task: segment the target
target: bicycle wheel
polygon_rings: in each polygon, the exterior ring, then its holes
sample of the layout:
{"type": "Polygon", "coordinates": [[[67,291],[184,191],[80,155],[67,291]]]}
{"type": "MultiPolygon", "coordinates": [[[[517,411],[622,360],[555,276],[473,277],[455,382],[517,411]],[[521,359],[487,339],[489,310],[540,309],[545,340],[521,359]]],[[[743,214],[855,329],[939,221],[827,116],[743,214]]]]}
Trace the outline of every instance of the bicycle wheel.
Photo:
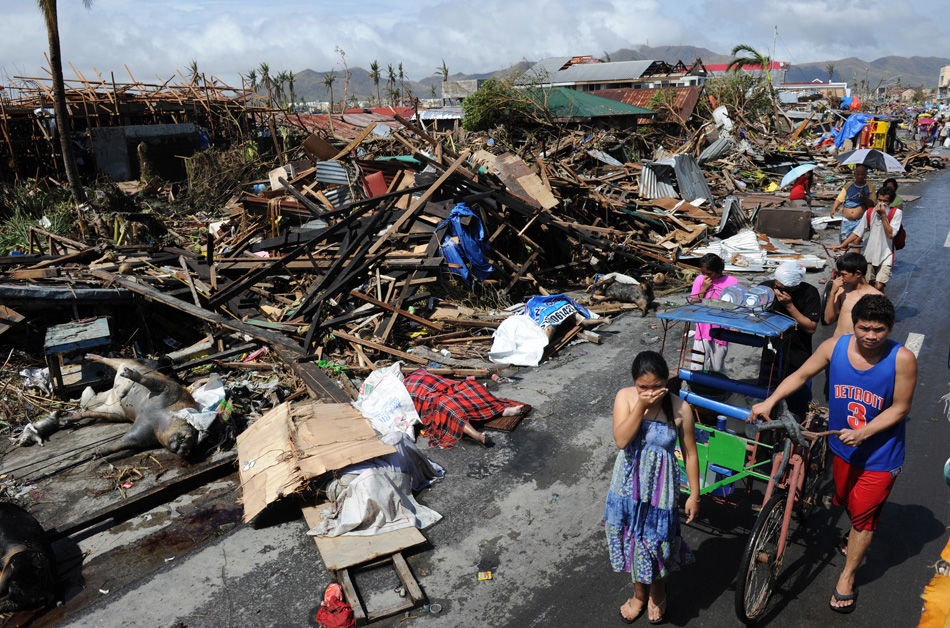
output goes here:
{"type": "Polygon", "coordinates": [[[822,437],[812,445],[805,471],[805,478],[797,506],[797,512],[802,523],[804,523],[814,511],[819,502],[819,489],[825,474],[829,448],[828,449],[827,437],[822,437]]]}
{"type": "Polygon", "coordinates": [[[785,510],[787,496],[782,491],[772,496],[760,512],[754,525],[742,557],[737,576],[735,607],[738,618],[745,623],[753,623],[764,611],[771,593],[777,571],[778,546],[785,510]]]}

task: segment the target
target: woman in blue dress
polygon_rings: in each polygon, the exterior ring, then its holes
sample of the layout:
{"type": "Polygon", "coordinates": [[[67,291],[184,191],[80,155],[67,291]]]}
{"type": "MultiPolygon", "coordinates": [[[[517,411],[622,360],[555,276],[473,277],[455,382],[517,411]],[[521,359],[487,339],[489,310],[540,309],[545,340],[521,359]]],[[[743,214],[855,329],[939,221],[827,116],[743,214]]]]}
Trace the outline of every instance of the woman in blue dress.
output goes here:
{"type": "Polygon", "coordinates": [[[668,391],[669,370],[662,356],[654,351],[643,351],[635,357],[631,369],[634,385],[620,390],[616,395],[613,413],[613,435],[619,451],[606,501],[605,526],[610,559],[614,571],[631,572],[636,593],[620,607],[620,617],[630,624],[646,611],[651,624],[662,623],[665,619],[667,600],[664,580],[667,575],[693,559],[681,537],[678,502],[680,473],[674,450],[679,436],[690,490],[685,509],[688,524],[697,516],[699,508],[699,471],[692,410],[688,404],[668,391]]]}

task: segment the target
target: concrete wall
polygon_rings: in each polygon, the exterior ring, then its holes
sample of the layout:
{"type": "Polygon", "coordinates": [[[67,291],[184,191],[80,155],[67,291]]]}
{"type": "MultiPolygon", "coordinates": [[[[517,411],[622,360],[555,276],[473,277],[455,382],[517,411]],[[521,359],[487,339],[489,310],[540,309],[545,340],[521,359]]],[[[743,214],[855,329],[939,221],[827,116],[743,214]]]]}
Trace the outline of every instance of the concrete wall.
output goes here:
{"type": "Polygon", "coordinates": [[[137,157],[134,146],[143,141],[152,144],[190,140],[197,147],[196,128],[192,122],[181,124],[167,124],[92,128],[92,140],[97,168],[115,181],[125,181],[133,178],[133,172],[137,172],[137,157]]]}

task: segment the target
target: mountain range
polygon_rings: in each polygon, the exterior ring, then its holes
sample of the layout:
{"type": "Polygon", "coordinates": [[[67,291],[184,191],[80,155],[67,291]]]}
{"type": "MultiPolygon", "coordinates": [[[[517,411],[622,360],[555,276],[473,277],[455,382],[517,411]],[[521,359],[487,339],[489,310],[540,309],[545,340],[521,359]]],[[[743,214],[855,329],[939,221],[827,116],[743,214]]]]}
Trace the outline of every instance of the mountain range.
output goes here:
{"type": "MultiPolygon", "coordinates": [[[[828,66],[833,66],[833,81],[845,81],[855,86],[862,80],[874,88],[877,84],[931,87],[936,86],[940,68],[950,64],[950,58],[886,56],[869,62],[854,57],[792,65],[785,76],[787,82],[809,82],[815,79],[828,80],[828,66]]],[[[610,53],[604,51],[602,60],[619,61],[653,59],[673,63],[680,61],[690,64],[698,58],[707,63],[727,63],[733,59],[731,55],[717,53],[706,48],[690,46],[640,46],[636,48],[623,48],[610,53]]],[[[295,74],[295,90],[298,100],[313,101],[329,101],[329,91],[324,84],[324,78],[330,71],[320,72],[308,69],[295,74]]],[[[376,99],[376,87],[367,70],[356,67],[351,69],[346,98],[354,95],[361,100],[376,99]]],[[[418,98],[439,97],[439,87],[442,77],[434,70],[432,75],[417,81],[404,77],[404,87],[418,98]]],[[[522,61],[509,67],[489,72],[469,74],[457,73],[448,75],[450,80],[483,79],[525,70],[534,64],[530,61],[522,61]]],[[[333,91],[334,100],[340,102],[343,94],[343,71],[338,69],[333,71],[334,76],[333,91]]],[[[379,92],[383,101],[387,101],[388,69],[382,68],[379,84],[379,92]]],[[[397,77],[396,88],[400,86],[397,77]]]]}

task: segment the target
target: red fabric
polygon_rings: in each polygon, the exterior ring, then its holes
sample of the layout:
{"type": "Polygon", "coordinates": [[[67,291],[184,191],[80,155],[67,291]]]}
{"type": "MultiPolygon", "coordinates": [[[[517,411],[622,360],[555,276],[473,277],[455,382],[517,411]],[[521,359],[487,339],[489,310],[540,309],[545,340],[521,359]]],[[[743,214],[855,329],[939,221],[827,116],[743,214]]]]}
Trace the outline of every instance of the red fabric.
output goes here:
{"type": "Polygon", "coordinates": [[[893,487],[897,476],[892,472],[868,471],[862,468],[852,466],[846,461],[835,455],[833,459],[833,472],[835,488],[834,503],[845,508],[848,512],[853,527],[858,530],[875,530],[884,505],[893,487]]]}
{"type": "Polygon", "coordinates": [[[521,403],[495,397],[480,383],[472,381],[457,381],[444,378],[430,373],[424,369],[419,369],[405,376],[404,383],[413,401],[427,432],[430,446],[449,448],[461,439],[465,425],[469,422],[483,422],[499,416],[507,408],[522,405],[521,403]]]}
{"type": "Polygon", "coordinates": [[[805,200],[810,175],[806,174],[796,179],[790,192],[789,199],[792,200],[805,200]]]}
{"type": "Polygon", "coordinates": [[[319,608],[315,618],[317,625],[321,628],[355,628],[354,612],[351,606],[344,601],[341,586],[336,583],[331,583],[325,590],[323,602],[319,608]]]}

